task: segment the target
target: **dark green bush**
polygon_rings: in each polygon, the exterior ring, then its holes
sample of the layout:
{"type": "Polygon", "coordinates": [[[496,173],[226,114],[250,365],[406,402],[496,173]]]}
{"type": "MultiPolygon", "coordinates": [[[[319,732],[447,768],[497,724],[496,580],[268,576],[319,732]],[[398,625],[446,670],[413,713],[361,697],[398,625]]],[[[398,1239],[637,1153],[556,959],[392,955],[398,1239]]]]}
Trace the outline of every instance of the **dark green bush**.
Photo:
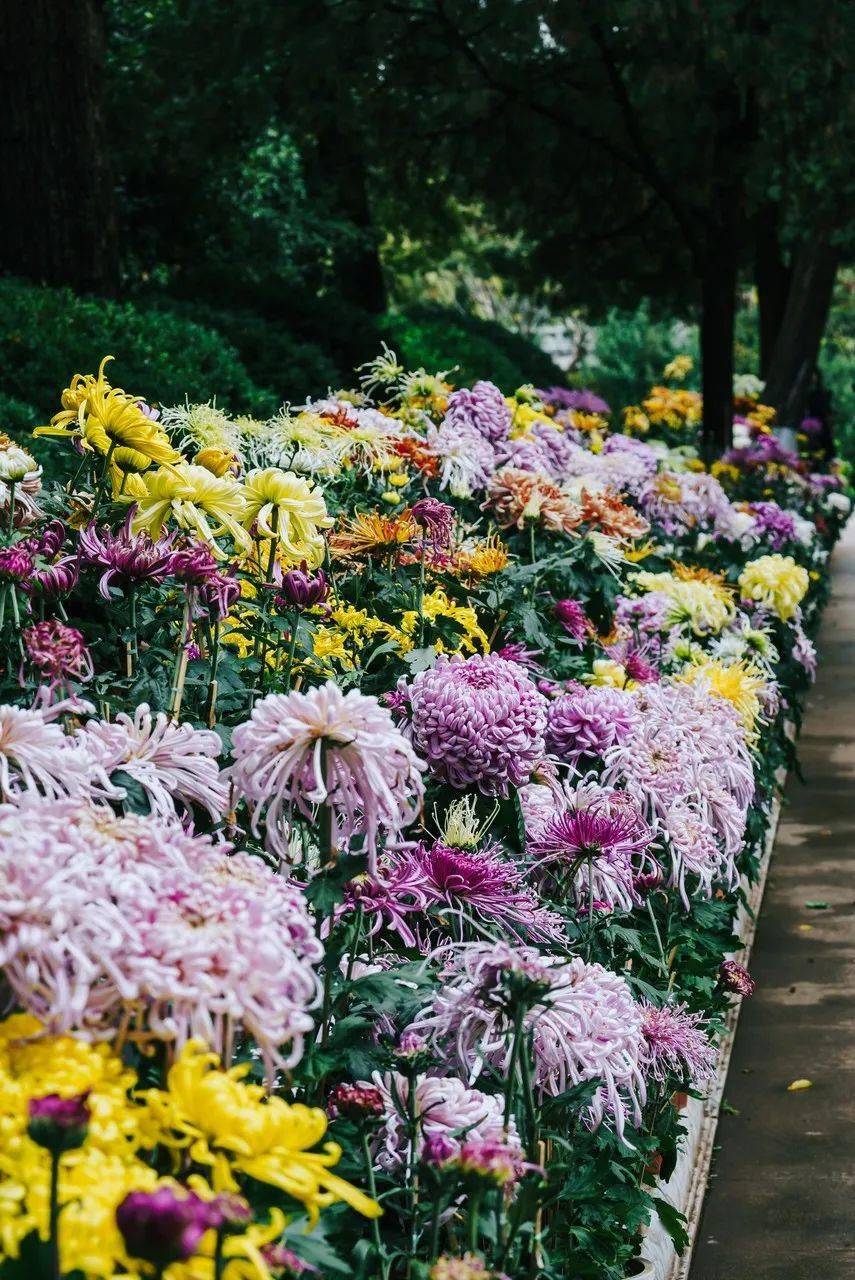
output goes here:
{"type": "Polygon", "coordinates": [[[494,322],[480,319],[452,309],[433,305],[425,305],[390,314],[381,321],[381,333],[404,365],[410,368],[423,366],[430,371],[457,368],[451,379],[457,386],[468,385],[479,379],[489,379],[509,393],[522,384],[549,385],[565,381],[562,372],[545,353],[532,342],[494,322]]]}
{"type": "Polygon", "coordinates": [[[6,411],[18,416],[33,405],[37,420],[44,420],[58,408],[59,393],[75,372],[95,372],[103,355],[113,354],[116,358],[109,375],[111,381],[154,402],[169,404],[185,400],[206,400],[214,395],[228,409],[259,414],[271,413],[280,402],[277,393],[260,388],[252,379],[235,349],[215,330],[193,322],[184,315],[100,299],[78,297],[69,290],[40,287],[12,279],[0,280],[0,386],[6,411]]]}

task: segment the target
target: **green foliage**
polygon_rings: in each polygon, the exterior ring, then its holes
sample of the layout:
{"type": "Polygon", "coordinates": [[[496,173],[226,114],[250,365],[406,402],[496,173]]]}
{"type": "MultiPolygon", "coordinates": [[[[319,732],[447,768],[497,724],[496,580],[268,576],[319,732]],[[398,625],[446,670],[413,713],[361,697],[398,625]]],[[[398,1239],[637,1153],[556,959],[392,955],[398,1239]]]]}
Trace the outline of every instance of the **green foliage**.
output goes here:
{"type": "Polygon", "coordinates": [[[697,329],[673,318],[655,318],[649,300],[645,299],[634,310],[612,308],[596,331],[596,338],[593,351],[580,367],[582,385],[591,386],[608,401],[614,411],[629,403],[637,403],[654,384],[661,381],[664,366],[677,354],[687,354],[693,357],[696,367],[683,385],[697,389],[697,329]]]}
{"type": "Polygon", "coordinates": [[[452,309],[425,305],[390,314],[380,323],[383,336],[407,367],[423,366],[429,370],[454,369],[452,380],[456,385],[468,385],[480,378],[492,380],[505,391],[510,392],[525,383],[533,382],[537,385],[550,385],[564,381],[562,371],[530,340],[511,332],[495,322],[481,319],[452,309]]]}
{"type": "Polygon", "coordinates": [[[0,364],[4,399],[1,406],[16,427],[35,425],[58,408],[58,394],[75,372],[95,372],[101,359],[110,353],[117,356],[110,380],[129,389],[141,388],[156,403],[209,399],[213,393],[229,409],[258,413],[272,412],[278,403],[277,396],[256,386],[235,349],[217,331],[170,312],[99,299],[80,298],[67,289],[51,289],[8,279],[0,281],[0,364]]]}

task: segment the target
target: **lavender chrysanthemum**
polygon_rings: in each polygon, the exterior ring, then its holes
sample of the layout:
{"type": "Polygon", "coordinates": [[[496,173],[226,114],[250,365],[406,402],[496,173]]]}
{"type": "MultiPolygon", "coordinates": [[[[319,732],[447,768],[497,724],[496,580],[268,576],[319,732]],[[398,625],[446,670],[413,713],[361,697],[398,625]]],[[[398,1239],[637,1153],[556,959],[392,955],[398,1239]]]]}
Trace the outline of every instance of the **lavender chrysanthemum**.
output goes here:
{"type": "Polygon", "coordinates": [[[438,460],[441,491],[447,489],[456,498],[465,498],[486,487],[496,468],[495,452],[488,439],[471,426],[457,423],[447,418],[439,428],[430,427],[424,441],[424,447],[438,460]]]}
{"type": "Polygon", "coordinates": [[[471,1081],[486,1067],[504,1079],[511,1065],[514,990],[523,984],[540,994],[526,1002],[524,1024],[532,1037],[532,1070],[534,1087],[539,1096],[555,1096],[582,1082],[597,1081],[601,1084],[590,1106],[590,1120],[597,1124],[609,1113],[621,1136],[628,1117],[638,1122],[644,1097],[642,1015],[624,979],[597,964],[548,956],[531,947],[513,948],[506,944],[477,943],[456,949],[444,971],[430,1007],[413,1023],[413,1030],[427,1035],[450,1056],[462,1078],[471,1081]]]}
{"type": "Polygon", "coordinates": [[[619,793],[603,793],[602,803],[559,811],[544,823],[527,845],[527,853],[534,863],[536,874],[545,874],[550,883],[560,886],[566,884],[578,905],[589,906],[593,901],[627,911],[637,904],[633,881],[640,870],[639,859],[651,845],[653,834],[630,803],[609,802],[609,794],[617,797],[619,793]]]}
{"type": "Polygon", "coordinates": [[[714,1074],[717,1058],[716,1050],[700,1028],[703,1021],[702,1015],[689,1013],[683,1004],[657,1006],[643,1000],[640,1004],[642,1012],[642,1028],[645,1044],[645,1070],[648,1077],[663,1083],[671,1076],[698,1085],[706,1083],[714,1074]]]}
{"type": "Polygon", "coordinates": [[[509,785],[522,786],[544,754],[547,701],[519,666],[494,655],[476,655],[468,659],[440,656],[434,668],[417,674],[410,687],[413,743],[434,774],[460,789],[475,785],[482,793],[508,795],[509,785]]]}
{"type": "Polygon", "coordinates": [[[511,425],[511,413],[500,390],[491,382],[482,380],[475,383],[471,389],[462,388],[452,393],[449,398],[447,411],[444,421],[457,427],[465,427],[473,429],[482,437],[495,444],[507,439],[511,425]]]}
{"type": "Polygon", "coordinates": [[[549,705],[546,739],[548,751],[575,767],[582,756],[594,757],[603,755],[609,747],[624,740],[629,734],[637,717],[633,695],[622,690],[607,686],[603,687],[580,688],[557,699],[549,705]]]}
{"type": "MultiPolygon", "coordinates": [[[[267,847],[285,860],[293,812],[313,821],[319,805],[331,811],[334,841],[340,845],[360,835],[369,856],[369,872],[376,873],[377,842],[381,828],[396,835],[417,816],[423,794],[422,765],[411,745],[395,725],[389,711],[374,698],[352,690],[345,695],[332,681],[306,692],[269,695],[256,703],[250,720],[238,726],[233,733],[234,766],[231,772],[241,794],[253,804],[252,829],[257,835],[263,818],[267,847]]],[[[321,850],[324,859],[333,851],[321,850]]]]}
{"type": "Polygon", "coordinates": [[[44,709],[25,709],[3,704],[0,708],[0,801],[13,801],[28,793],[54,798],[88,792],[90,780],[88,760],[58,723],[51,722],[44,709]]]}
{"type": "Polygon", "coordinates": [[[795,513],[784,509],[775,501],[759,501],[751,504],[751,513],[754,518],[753,534],[767,544],[772,551],[779,552],[789,543],[799,541],[798,527],[795,513]]]}

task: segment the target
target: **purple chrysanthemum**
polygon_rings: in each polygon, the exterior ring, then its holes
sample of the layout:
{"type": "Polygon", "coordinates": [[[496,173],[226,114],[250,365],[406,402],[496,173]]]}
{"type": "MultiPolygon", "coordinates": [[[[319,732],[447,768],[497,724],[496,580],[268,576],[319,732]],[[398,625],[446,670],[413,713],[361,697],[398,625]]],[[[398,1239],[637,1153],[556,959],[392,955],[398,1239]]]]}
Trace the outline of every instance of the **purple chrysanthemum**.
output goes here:
{"type": "Polygon", "coordinates": [[[214,1204],[181,1187],[161,1186],[152,1191],[133,1191],[127,1194],[116,1209],[116,1222],[122,1235],[127,1253],[132,1257],[142,1259],[161,1269],[169,1264],[188,1260],[196,1251],[204,1235],[218,1224],[218,1215],[214,1204]]]}
{"type": "Polygon", "coordinates": [[[645,1044],[645,1070],[648,1077],[664,1083],[670,1075],[697,1085],[707,1082],[714,1074],[717,1058],[716,1050],[700,1028],[703,1020],[702,1015],[688,1013],[684,1005],[657,1006],[641,1001],[642,1028],[645,1044]]]}
{"type": "Polygon", "coordinates": [[[522,786],[544,754],[547,701],[517,664],[492,655],[467,658],[440,656],[434,668],[417,674],[410,687],[412,741],[435,775],[460,789],[475,785],[482,793],[508,795],[509,785],[522,786]]]}
{"type": "Polygon", "coordinates": [[[751,512],[755,522],[753,532],[758,538],[766,543],[774,551],[781,551],[789,542],[798,542],[798,529],[795,513],[784,509],[775,501],[759,501],[751,504],[751,512]]]}
{"type": "Polygon", "coordinates": [[[523,874],[503,857],[498,846],[489,846],[476,852],[452,848],[438,842],[429,847],[422,843],[394,857],[393,861],[396,871],[406,869],[418,875],[421,888],[431,902],[442,905],[444,912],[457,912],[463,920],[470,915],[486,924],[498,925],[514,935],[524,933],[541,941],[563,937],[562,919],[539,902],[537,895],[523,882],[523,874]]]}
{"type": "Polygon", "coordinates": [[[549,705],[546,741],[548,750],[561,760],[576,766],[582,756],[593,757],[603,755],[607,749],[627,738],[637,718],[633,695],[623,690],[605,687],[580,688],[557,699],[549,705]]]}
{"type": "Polygon", "coordinates": [[[537,395],[546,403],[551,404],[560,409],[570,409],[586,413],[594,413],[608,415],[611,411],[610,407],[606,401],[595,393],[587,389],[568,388],[556,386],[538,390],[537,395]]]}
{"type": "Polygon", "coordinates": [[[447,548],[451,545],[455,521],[455,513],[452,507],[432,497],[428,496],[415,502],[411,510],[411,517],[419,527],[423,529],[425,536],[435,548],[447,548]]]}
{"type": "Polygon", "coordinates": [[[756,989],[756,984],[746,969],[740,964],[733,960],[724,960],[721,965],[719,971],[720,981],[725,990],[744,997],[750,997],[756,989]]]}
{"type": "Polygon", "coordinates": [[[21,633],[29,662],[40,678],[48,682],[51,688],[72,681],[83,682],[91,679],[94,673],[90,654],[80,631],[56,619],[51,619],[30,626],[21,633]]]}
{"type": "Polygon", "coordinates": [[[104,599],[110,600],[110,588],[114,583],[126,590],[130,586],[146,582],[157,585],[171,574],[173,534],[153,542],[147,533],[132,534],[130,528],[132,512],[128,517],[120,530],[115,534],[107,528],[97,529],[93,524],[82,530],[79,536],[79,550],[82,564],[103,570],[99,582],[99,592],[104,599]]]}
{"type": "Polygon", "coordinates": [[[593,627],[585,612],[584,607],[577,601],[569,598],[557,601],[554,607],[555,617],[565,631],[581,645],[593,632],[593,627]]]}
{"type": "Polygon", "coordinates": [[[475,383],[471,389],[463,388],[451,393],[444,422],[455,426],[472,428],[482,437],[495,444],[507,439],[511,425],[511,413],[499,388],[491,382],[482,380],[475,383]]]}
{"type": "Polygon", "coordinates": [[[634,889],[634,878],[638,869],[633,861],[648,849],[652,841],[652,832],[632,809],[615,806],[610,812],[608,803],[596,807],[569,809],[558,813],[544,824],[527,844],[527,852],[534,862],[537,873],[546,873],[550,881],[558,886],[566,885],[577,903],[588,907],[593,899],[613,909],[631,910],[637,901],[634,889]]]}

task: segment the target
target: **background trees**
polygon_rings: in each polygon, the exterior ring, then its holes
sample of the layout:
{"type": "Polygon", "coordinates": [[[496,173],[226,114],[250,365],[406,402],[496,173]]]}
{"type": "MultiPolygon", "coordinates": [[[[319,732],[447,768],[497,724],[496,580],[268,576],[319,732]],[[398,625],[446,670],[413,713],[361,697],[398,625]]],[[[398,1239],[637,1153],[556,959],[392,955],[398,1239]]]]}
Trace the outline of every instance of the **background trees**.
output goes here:
{"type": "MultiPolygon", "coordinates": [[[[0,212],[1,266],[19,275],[182,315],[222,334],[259,386],[325,386],[373,351],[382,335],[437,353],[451,315],[435,311],[407,320],[410,300],[430,294],[470,330],[472,309],[525,331],[527,316],[575,312],[597,322],[615,305],[699,321],[707,448],[714,453],[728,442],[738,303],[752,286],[757,296],[757,365],[785,422],[800,420],[840,266],[851,253],[851,178],[847,158],[855,130],[845,85],[855,29],[853,6],[799,0],[509,0],[243,0],[115,0],[49,4],[10,0],[0,17],[6,60],[0,128],[5,160],[0,212]]],[[[489,339],[498,364],[503,340],[494,328],[489,339]]]]}

